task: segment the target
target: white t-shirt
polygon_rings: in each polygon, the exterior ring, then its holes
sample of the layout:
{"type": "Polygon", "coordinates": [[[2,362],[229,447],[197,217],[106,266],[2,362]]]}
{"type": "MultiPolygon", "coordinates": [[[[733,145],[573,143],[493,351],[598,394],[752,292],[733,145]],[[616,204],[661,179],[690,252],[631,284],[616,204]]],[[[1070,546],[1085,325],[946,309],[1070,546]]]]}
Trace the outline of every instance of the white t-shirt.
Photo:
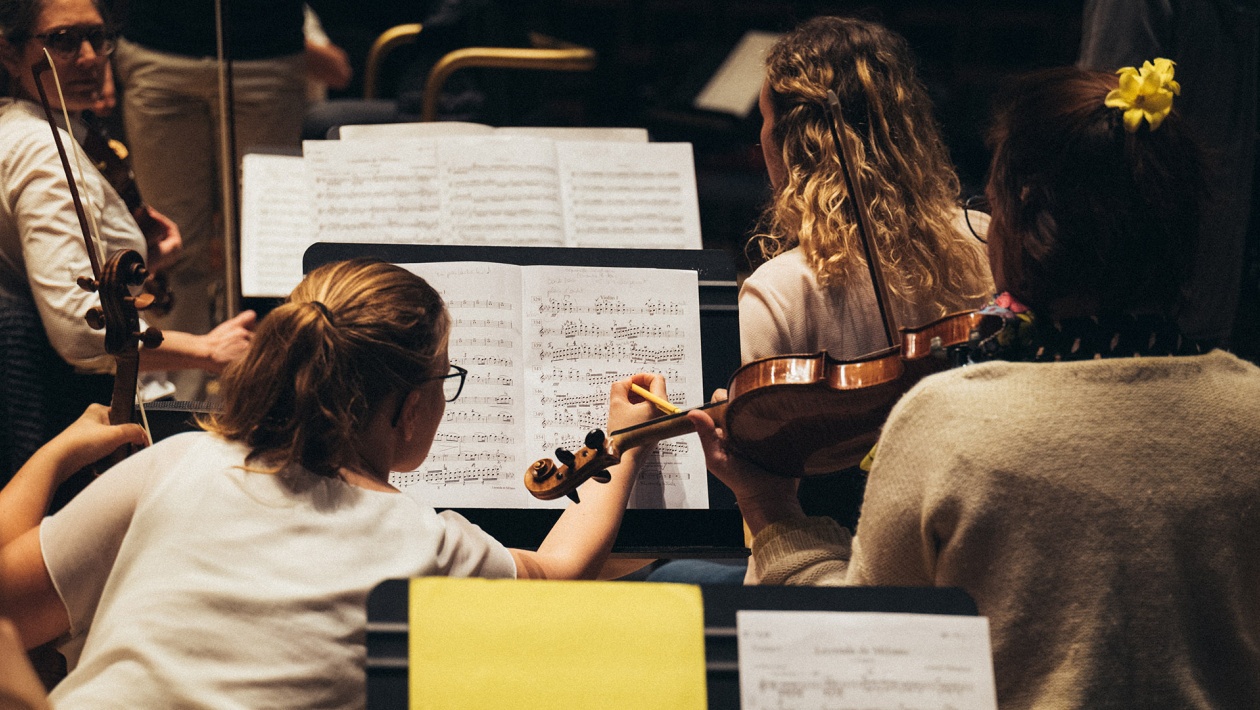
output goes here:
{"type": "MultiPolygon", "coordinates": [[[[26,100],[0,99],[0,187],[0,287],[14,294],[32,293],[51,344],[65,360],[82,372],[113,372],[114,362],[104,351],[104,331],[91,331],[84,318],[89,308],[100,305],[100,296],[80,289],[76,278],[93,274],[60,158],[41,107],[26,100]]],[[[145,239],[120,197],[85,156],[83,163],[83,183],[78,185],[85,210],[96,222],[107,256],[117,251],[131,249],[143,256],[148,254],[145,239]]],[[[69,152],[73,147],[74,140],[64,130],[60,137],[69,152]]],[[[76,165],[71,151],[71,165],[76,165]]]]}
{"type": "Polygon", "coordinates": [[[59,513],[42,521],[40,538],[48,571],[69,613],[72,641],[86,636],[77,664],[50,696],[56,708],[177,708],[360,707],[364,706],[366,597],[383,579],[431,575],[514,578],[515,564],[506,548],[456,513],[438,513],[407,495],[367,490],[298,469],[280,476],[242,470],[247,448],[203,432],[169,438],[111,468],[59,513]]]}

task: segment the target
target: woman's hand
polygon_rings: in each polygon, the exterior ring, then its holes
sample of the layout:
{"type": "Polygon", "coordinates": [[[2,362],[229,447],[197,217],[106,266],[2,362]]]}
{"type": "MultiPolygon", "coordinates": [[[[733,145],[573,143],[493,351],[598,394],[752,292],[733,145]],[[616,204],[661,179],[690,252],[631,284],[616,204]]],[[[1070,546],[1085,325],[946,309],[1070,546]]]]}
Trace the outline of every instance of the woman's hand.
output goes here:
{"type": "Polygon", "coordinates": [[[110,408],[92,403],[78,419],[46,445],[48,451],[55,459],[57,467],[56,484],[60,484],[77,471],[104,458],[127,443],[142,446],[148,443],[144,430],[137,424],[110,425],[108,417],[110,408]]]}
{"type": "Polygon", "coordinates": [[[657,374],[640,373],[633,376],[628,380],[616,382],[611,386],[608,425],[609,431],[615,431],[645,422],[662,414],[654,405],[631,391],[631,384],[636,384],[663,399],[666,399],[666,387],[664,378],[657,374]]]}
{"type": "Polygon", "coordinates": [[[147,267],[150,272],[155,273],[168,269],[175,264],[182,250],[182,237],[177,225],[167,217],[150,206],[142,207],[152,219],[151,226],[145,230],[145,236],[148,247],[147,267]]]}
{"type": "Polygon", "coordinates": [[[755,464],[739,456],[727,447],[725,431],[717,427],[706,411],[696,409],[686,413],[700,439],[708,469],[734,492],[742,515],[753,536],[766,526],[786,519],[804,517],[797,496],[798,480],[769,473],[755,464]]]}
{"type": "Polygon", "coordinates": [[[201,338],[206,351],[206,364],[204,369],[218,374],[228,365],[244,356],[249,348],[257,318],[256,312],[247,310],[220,324],[201,338]]]}

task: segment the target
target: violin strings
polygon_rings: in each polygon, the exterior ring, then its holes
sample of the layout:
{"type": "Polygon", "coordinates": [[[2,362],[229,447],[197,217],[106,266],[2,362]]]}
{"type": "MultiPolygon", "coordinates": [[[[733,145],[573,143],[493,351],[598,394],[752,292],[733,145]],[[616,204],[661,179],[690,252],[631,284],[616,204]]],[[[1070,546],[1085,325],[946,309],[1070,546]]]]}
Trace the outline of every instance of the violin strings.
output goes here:
{"type": "MultiPolygon", "coordinates": [[[[78,174],[77,180],[81,185],[86,185],[82,163],[83,153],[74,137],[68,112],[58,73],[47,47],[44,51],[51,69],[67,132],[71,134],[70,144],[75,156],[75,162],[78,174]]],[[[90,191],[84,189],[82,195],[88,206],[87,214],[93,239],[93,247],[97,252],[99,263],[104,264],[106,258],[102,250],[99,228],[96,219],[96,208],[90,191]]]]}
{"type": "Polygon", "coordinates": [[[140,414],[142,427],[146,436],[147,441],[147,445],[152,445],[153,439],[148,421],[144,398],[142,397],[139,388],[136,394],[136,405],[140,414]]]}

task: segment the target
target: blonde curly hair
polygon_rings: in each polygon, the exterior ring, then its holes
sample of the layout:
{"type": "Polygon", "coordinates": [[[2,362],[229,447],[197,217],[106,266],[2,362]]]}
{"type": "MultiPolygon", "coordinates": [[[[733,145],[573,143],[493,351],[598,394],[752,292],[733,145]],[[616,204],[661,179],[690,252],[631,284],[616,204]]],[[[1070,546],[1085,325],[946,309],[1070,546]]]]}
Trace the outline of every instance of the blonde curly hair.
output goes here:
{"type": "Polygon", "coordinates": [[[908,315],[931,318],[974,307],[992,292],[987,262],[970,235],[959,234],[954,221],[960,187],[937,127],[925,89],[916,76],[909,48],[901,37],[877,24],[849,18],[821,17],[810,20],[778,41],[768,53],[766,83],[773,115],[771,134],[785,167],[785,178],[762,216],[753,244],[765,260],[799,245],[822,286],[836,286],[867,265],[830,130],[826,104],[828,88],[837,92],[848,127],[848,145],[857,146],[849,158],[869,205],[870,229],[900,321],[908,315]]]}

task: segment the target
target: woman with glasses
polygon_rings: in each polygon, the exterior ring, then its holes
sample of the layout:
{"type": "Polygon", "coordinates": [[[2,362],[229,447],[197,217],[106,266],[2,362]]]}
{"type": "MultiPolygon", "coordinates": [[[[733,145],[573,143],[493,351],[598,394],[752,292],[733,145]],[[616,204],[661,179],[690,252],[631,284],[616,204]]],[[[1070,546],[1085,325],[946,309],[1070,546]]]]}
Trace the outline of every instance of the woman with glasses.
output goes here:
{"type": "MultiPolygon", "coordinates": [[[[326,265],[313,272],[262,322],[247,356],[230,367],[222,380],[223,406],[202,431],[168,438],[113,467],[62,510],[0,550],[0,616],[12,616],[27,646],[60,637],[83,646],[78,662],[50,698],[56,707],[353,707],[363,705],[365,602],[370,589],[386,578],[437,575],[501,578],[593,578],[611,549],[635,476],[638,451],[629,451],[607,484],[587,484],[537,551],[509,550],[455,512],[440,513],[389,485],[389,472],[416,470],[427,457],[447,401],[458,396],[467,371],[447,361],[449,316],[438,294],[424,280],[396,266],[364,260],[326,265]]],[[[629,380],[612,385],[609,427],[622,428],[654,417],[653,405],[631,395],[629,380]]],[[[35,459],[46,476],[55,475],[60,438],[35,459]]],[[[636,375],[632,381],[664,397],[664,381],[657,375],[636,375]]],[[[23,481],[40,473],[34,466],[19,474],[23,481]]]]}
{"type": "MultiPolygon", "coordinates": [[[[51,345],[65,362],[81,373],[110,373],[113,366],[103,347],[103,331],[92,331],[84,320],[88,310],[100,302],[97,296],[80,288],[74,281],[92,272],[70,193],[51,132],[41,105],[31,66],[49,55],[61,81],[61,93],[74,131],[79,131],[78,116],[100,99],[115,38],[93,0],[0,0],[0,91],[0,144],[5,147],[0,163],[0,293],[9,309],[24,307],[35,310],[51,345]]],[[[71,154],[71,166],[82,164],[82,184],[78,185],[90,221],[97,226],[105,255],[124,249],[136,250],[155,267],[179,245],[179,231],[171,221],[153,212],[160,234],[145,236],[119,196],[87,159],[78,162],[71,154]]],[[[254,317],[251,311],[203,336],[170,331],[160,349],[141,351],[141,369],[151,370],[191,368],[218,371],[245,351],[254,317]]],[[[43,71],[42,80],[58,122],[62,123],[62,103],[51,71],[43,71]]],[[[62,143],[74,147],[67,132],[62,143]]],[[[58,422],[53,432],[67,424],[69,420],[58,422]]],[[[82,412],[82,403],[71,410],[82,412]]]]}

